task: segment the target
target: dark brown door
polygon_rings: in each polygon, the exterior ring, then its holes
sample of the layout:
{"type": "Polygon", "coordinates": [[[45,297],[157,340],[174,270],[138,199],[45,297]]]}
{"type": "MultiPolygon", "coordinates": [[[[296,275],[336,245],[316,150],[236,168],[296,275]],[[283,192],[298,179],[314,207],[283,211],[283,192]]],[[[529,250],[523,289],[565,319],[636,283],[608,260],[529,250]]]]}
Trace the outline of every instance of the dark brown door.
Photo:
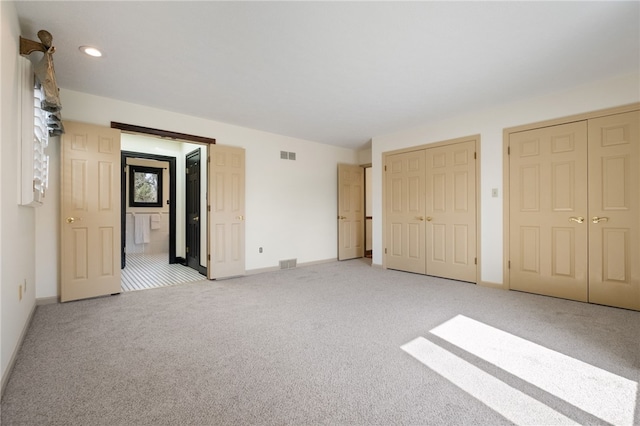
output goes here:
{"type": "Polygon", "coordinates": [[[201,255],[200,222],[201,218],[200,211],[201,202],[200,183],[201,155],[200,148],[199,148],[186,155],[186,254],[186,262],[188,266],[200,272],[204,269],[201,265],[201,255]]]}

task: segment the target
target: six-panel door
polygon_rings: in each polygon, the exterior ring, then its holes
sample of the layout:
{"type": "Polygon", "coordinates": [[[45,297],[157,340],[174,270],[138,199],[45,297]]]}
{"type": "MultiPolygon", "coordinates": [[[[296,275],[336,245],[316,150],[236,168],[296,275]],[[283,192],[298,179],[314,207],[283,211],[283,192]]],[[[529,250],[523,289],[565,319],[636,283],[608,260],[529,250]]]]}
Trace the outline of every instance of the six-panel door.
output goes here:
{"type": "Polygon", "coordinates": [[[640,112],[636,111],[589,120],[589,212],[588,216],[589,236],[589,302],[640,310],[640,112]]]}
{"type": "Polygon", "coordinates": [[[510,134],[510,241],[510,257],[509,282],[512,289],[607,305],[640,310],[640,112],[636,111],[510,134]]]}
{"type": "Polygon", "coordinates": [[[364,168],[359,166],[338,164],[338,259],[343,260],[364,257],[364,223],[365,219],[364,190],[364,168]]]}
{"type": "Polygon", "coordinates": [[[587,300],[587,180],[587,122],[574,123],[515,133],[510,136],[510,258],[511,262],[510,279],[512,289],[583,301],[587,300]]]}
{"type": "Polygon", "coordinates": [[[210,210],[209,221],[209,248],[210,258],[207,271],[210,279],[244,275],[245,271],[245,151],[241,148],[216,145],[210,145],[210,156],[209,182],[211,198],[208,202],[210,210]]]}
{"type": "Polygon", "coordinates": [[[121,288],[120,259],[120,130],[73,122],[64,122],[65,132],[62,138],[61,160],[61,302],[119,293],[121,288]]]}

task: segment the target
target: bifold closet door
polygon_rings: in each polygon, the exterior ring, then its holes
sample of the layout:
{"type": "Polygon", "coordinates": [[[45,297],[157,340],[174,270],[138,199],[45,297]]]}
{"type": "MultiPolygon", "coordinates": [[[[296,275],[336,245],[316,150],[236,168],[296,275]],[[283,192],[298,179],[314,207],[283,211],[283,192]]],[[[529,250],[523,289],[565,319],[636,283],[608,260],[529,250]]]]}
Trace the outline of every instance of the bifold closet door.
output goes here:
{"type": "Polygon", "coordinates": [[[588,217],[589,235],[589,302],[640,310],[640,123],[640,112],[636,111],[589,120],[589,213],[588,217]]]}
{"type": "Polygon", "coordinates": [[[572,123],[510,134],[510,254],[510,285],[511,289],[587,302],[587,236],[588,228],[587,215],[587,121],[572,123]]]}

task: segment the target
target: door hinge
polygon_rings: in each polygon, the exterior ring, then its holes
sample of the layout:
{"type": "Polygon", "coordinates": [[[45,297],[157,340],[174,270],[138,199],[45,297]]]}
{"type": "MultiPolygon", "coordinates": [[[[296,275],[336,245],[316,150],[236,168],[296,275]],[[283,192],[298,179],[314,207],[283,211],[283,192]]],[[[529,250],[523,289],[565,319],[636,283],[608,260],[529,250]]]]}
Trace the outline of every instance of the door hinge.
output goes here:
{"type": "Polygon", "coordinates": [[[477,258],[478,257],[474,258],[474,264],[477,265],[477,258]]]}
{"type": "Polygon", "coordinates": [[[510,146],[508,146],[507,149],[507,154],[510,155],[510,146]]]}
{"type": "Polygon", "coordinates": [[[477,159],[477,154],[478,153],[474,152],[474,159],[477,159]]]}
{"type": "Polygon", "coordinates": [[[211,207],[209,204],[207,207],[207,211],[211,212],[209,211],[211,211],[211,207]]]}
{"type": "Polygon", "coordinates": [[[188,176],[189,172],[189,168],[186,168],[185,171],[185,172],[188,176]]]}
{"type": "Polygon", "coordinates": [[[209,253],[207,256],[207,260],[210,261],[211,257],[209,253]]]}
{"type": "Polygon", "coordinates": [[[387,171],[387,167],[385,164],[384,169],[385,173],[387,171]]]}
{"type": "Polygon", "coordinates": [[[189,247],[186,247],[186,252],[188,255],[189,251],[189,247]]]}
{"type": "Polygon", "coordinates": [[[512,268],[511,267],[511,262],[509,259],[508,264],[508,269],[512,268]]]}
{"type": "Polygon", "coordinates": [[[387,249],[386,247],[384,252],[385,252],[386,255],[387,253],[387,249]]]}

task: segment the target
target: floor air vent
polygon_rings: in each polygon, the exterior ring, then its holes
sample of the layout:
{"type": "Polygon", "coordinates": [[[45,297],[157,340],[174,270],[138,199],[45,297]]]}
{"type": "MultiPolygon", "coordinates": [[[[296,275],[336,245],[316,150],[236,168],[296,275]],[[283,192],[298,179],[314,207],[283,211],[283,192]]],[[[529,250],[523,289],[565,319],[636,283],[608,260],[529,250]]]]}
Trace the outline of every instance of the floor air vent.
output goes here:
{"type": "Polygon", "coordinates": [[[279,265],[280,263],[280,269],[288,269],[295,268],[297,263],[297,259],[290,259],[288,260],[280,260],[279,265]]]}

